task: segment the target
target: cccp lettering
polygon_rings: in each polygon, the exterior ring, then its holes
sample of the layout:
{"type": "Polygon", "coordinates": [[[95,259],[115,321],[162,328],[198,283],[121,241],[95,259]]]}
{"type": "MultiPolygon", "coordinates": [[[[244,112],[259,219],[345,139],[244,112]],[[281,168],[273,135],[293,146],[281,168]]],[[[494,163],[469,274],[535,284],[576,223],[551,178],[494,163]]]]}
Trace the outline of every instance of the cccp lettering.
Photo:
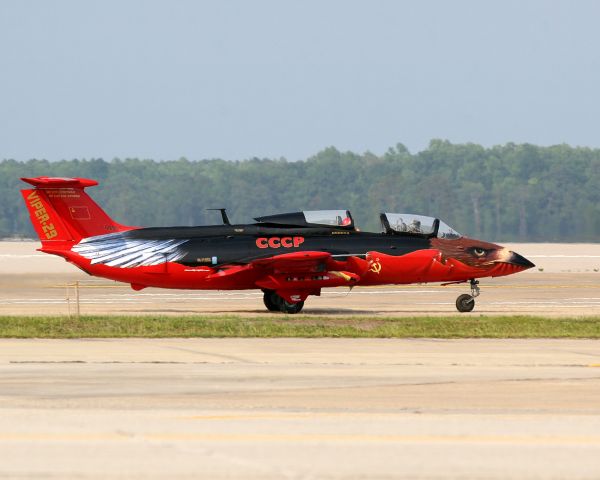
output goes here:
{"type": "Polygon", "coordinates": [[[270,248],[276,249],[281,247],[286,248],[296,248],[304,242],[304,237],[298,236],[293,237],[260,237],[256,239],[256,246],[261,249],[270,248]]]}

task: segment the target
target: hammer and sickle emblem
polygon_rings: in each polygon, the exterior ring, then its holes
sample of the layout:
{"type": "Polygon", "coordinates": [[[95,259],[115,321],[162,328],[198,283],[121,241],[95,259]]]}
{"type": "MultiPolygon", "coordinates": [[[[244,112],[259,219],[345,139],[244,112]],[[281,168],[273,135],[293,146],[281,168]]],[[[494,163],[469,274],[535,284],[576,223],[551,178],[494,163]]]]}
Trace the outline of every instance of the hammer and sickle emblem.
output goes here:
{"type": "Polygon", "coordinates": [[[379,274],[381,270],[381,264],[377,259],[371,266],[369,270],[377,274],[379,274]]]}

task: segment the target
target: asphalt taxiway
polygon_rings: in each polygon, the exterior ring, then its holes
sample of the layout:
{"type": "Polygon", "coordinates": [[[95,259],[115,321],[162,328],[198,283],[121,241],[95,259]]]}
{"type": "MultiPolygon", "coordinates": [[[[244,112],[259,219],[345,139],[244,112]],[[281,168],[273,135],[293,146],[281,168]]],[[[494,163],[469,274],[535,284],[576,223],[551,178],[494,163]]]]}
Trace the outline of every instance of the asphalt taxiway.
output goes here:
{"type": "Polygon", "coordinates": [[[600,478],[600,349],[597,341],[577,340],[226,339],[18,340],[0,339],[0,478],[129,478],[294,479],[317,478],[343,479],[440,478],[600,478]]]}

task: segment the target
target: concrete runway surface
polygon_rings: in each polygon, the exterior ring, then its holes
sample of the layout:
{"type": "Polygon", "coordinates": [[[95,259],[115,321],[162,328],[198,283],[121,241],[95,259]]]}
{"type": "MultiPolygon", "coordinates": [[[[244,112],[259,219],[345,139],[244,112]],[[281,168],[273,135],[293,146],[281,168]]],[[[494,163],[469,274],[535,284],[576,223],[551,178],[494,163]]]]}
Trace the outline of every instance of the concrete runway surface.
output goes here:
{"type": "Polygon", "coordinates": [[[220,339],[24,340],[0,340],[0,478],[152,479],[157,478],[257,479],[526,478],[600,479],[600,349],[597,341],[573,340],[220,339]]]}
{"type": "MultiPolygon", "coordinates": [[[[82,314],[99,314],[110,313],[182,315],[200,313],[233,313],[241,315],[273,315],[266,312],[260,291],[215,291],[169,290],[149,288],[136,293],[127,285],[88,276],[60,258],[37,252],[38,242],[0,242],[0,314],[48,314],[63,315],[68,313],[66,284],[80,281],[80,304],[82,314]]],[[[506,246],[536,262],[536,268],[513,276],[481,280],[482,294],[477,300],[474,314],[523,314],[564,316],[600,315],[600,244],[512,244],[506,246]]],[[[457,314],[454,303],[458,295],[470,291],[466,285],[443,286],[433,285],[358,287],[349,293],[348,288],[324,289],[321,297],[308,297],[303,314],[345,315],[390,315],[457,314]]],[[[72,288],[68,295],[73,302],[75,295],[72,288]]]]}

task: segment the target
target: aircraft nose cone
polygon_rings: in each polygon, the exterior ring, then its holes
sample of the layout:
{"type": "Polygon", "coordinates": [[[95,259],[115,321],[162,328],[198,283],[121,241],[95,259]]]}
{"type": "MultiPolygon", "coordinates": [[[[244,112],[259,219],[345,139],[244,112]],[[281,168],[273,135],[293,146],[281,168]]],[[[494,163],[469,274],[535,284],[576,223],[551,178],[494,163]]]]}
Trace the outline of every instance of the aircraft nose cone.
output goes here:
{"type": "Polygon", "coordinates": [[[509,256],[506,263],[521,267],[523,269],[528,269],[536,266],[535,265],[524,257],[514,252],[510,251],[509,256]]]}

